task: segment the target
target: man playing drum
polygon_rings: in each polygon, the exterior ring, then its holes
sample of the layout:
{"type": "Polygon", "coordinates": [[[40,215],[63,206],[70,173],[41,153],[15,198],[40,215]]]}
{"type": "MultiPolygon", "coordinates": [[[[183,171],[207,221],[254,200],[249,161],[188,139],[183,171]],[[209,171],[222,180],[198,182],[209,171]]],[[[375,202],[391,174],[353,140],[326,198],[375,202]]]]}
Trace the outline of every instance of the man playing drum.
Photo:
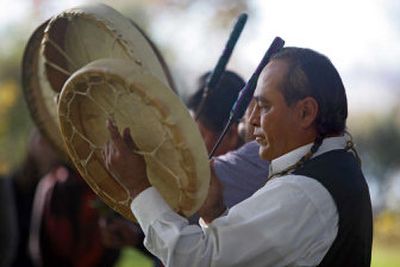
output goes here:
{"type": "Polygon", "coordinates": [[[370,266],[372,235],[372,216],[369,192],[351,141],[345,137],[347,106],[345,90],[339,74],[328,58],[310,49],[294,48],[285,48],[273,56],[269,64],[264,68],[255,92],[256,105],[250,117],[257,141],[260,145],[259,154],[261,158],[271,161],[270,173],[265,185],[246,200],[226,211],[223,201],[220,183],[213,175],[207,199],[200,211],[204,226],[190,226],[185,218],[174,212],[165,202],[157,190],[149,184],[143,157],[132,153],[131,149],[135,146],[128,128],[121,135],[112,121],[107,121],[111,139],[104,150],[105,164],[129,190],[132,198],[131,209],[146,234],[145,246],[168,266],[370,266]]]}

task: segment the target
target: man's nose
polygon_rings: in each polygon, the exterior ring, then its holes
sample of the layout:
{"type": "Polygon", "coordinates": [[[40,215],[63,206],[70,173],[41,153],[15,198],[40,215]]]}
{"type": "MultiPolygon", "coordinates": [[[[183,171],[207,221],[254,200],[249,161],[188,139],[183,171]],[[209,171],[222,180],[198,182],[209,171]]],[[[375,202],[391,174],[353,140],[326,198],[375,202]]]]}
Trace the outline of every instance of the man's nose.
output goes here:
{"type": "Polygon", "coordinates": [[[254,106],[249,119],[250,123],[253,127],[256,127],[260,125],[260,117],[258,105],[257,104],[254,106]]]}

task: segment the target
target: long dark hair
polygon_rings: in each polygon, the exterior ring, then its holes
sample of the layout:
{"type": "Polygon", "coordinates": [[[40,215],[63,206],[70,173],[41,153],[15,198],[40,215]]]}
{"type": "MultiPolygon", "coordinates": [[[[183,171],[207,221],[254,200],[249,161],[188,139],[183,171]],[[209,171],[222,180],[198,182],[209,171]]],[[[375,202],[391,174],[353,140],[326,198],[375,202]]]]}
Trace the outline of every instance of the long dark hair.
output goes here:
{"type": "MultiPolygon", "coordinates": [[[[209,129],[217,133],[221,133],[229,117],[230,111],[240,91],[245,84],[244,80],[236,73],[229,71],[225,71],[222,76],[216,88],[211,92],[209,94],[205,100],[201,114],[198,119],[209,129]]],[[[187,104],[188,108],[194,111],[196,111],[202,101],[204,92],[207,82],[207,80],[212,72],[208,72],[199,77],[197,89],[192,96],[188,99],[187,104]]]]}
{"type": "MultiPolygon", "coordinates": [[[[314,155],[322,144],[324,138],[329,135],[335,135],[344,134],[346,130],[346,121],[348,113],[346,92],[341,78],[335,67],[327,57],[315,51],[306,48],[286,47],[281,50],[272,57],[271,60],[282,60],[288,63],[288,68],[281,87],[282,93],[286,102],[289,106],[306,97],[313,97],[318,104],[318,112],[315,123],[316,124],[317,136],[311,148],[299,161],[280,172],[270,174],[269,179],[276,176],[284,175],[299,168],[314,155]]],[[[351,141],[351,146],[347,149],[352,149],[353,145],[351,141]]]]}
{"type": "Polygon", "coordinates": [[[335,67],[327,57],[317,52],[310,49],[293,47],[286,47],[272,57],[272,60],[283,60],[289,64],[287,75],[282,88],[284,97],[288,105],[290,105],[308,96],[313,97],[317,102],[319,106],[319,110],[316,120],[316,125],[318,134],[324,136],[332,134],[341,134],[345,131],[348,112],[346,95],[344,86],[341,78],[335,67]]]}

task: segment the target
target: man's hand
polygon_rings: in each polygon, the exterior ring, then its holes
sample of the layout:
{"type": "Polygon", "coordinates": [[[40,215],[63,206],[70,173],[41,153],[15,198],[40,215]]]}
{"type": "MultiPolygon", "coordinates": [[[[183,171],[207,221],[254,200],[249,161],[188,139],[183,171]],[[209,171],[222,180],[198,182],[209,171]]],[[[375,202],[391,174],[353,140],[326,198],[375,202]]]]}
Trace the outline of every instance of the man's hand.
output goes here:
{"type": "Polygon", "coordinates": [[[223,197],[223,187],[221,183],[217,177],[216,177],[213,165],[213,162],[210,163],[211,169],[211,176],[210,185],[207,197],[203,205],[199,210],[199,214],[203,219],[206,223],[210,223],[216,218],[220,216],[225,212],[226,208],[224,204],[223,197]]]}
{"type": "Polygon", "coordinates": [[[131,197],[134,198],[147,188],[151,186],[148,180],[146,172],[146,165],[143,156],[133,152],[137,149],[132,139],[129,128],[124,129],[123,136],[121,136],[117,127],[111,119],[107,119],[107,127],[110,133],[111,139],[106,144],[103,150],[103,156],[106,167],[116,180],[117,179],[124,186],[129,189],[131,197]]]}

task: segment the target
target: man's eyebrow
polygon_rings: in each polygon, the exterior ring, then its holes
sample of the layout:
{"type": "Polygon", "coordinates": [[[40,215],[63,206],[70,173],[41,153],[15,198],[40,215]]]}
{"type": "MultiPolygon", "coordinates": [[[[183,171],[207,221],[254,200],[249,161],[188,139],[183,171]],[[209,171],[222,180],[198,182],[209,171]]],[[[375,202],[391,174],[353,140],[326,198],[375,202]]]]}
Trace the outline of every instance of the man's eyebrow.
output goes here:
{"type": "Polygon", "coordinates": [[[259,95],[255,95],[257,96],[254,96],[254,100],[255,99],[257,103],[269,103],[269,101],[263,97],[259,95]]]}

